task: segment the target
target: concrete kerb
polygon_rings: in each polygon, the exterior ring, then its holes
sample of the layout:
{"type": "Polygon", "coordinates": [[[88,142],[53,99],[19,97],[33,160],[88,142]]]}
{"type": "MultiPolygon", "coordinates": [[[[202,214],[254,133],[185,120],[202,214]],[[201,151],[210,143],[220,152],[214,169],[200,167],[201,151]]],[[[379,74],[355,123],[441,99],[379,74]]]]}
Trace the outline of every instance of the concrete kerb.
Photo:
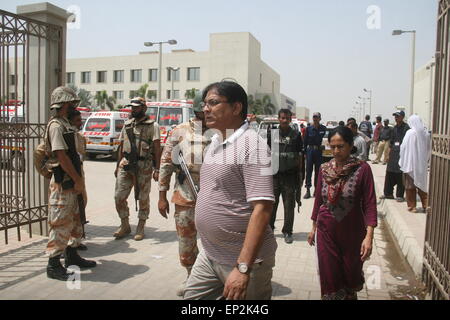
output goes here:
{"type": "MultiPolygon", "coordinates": [[[[421,278],[423,265],[423,251],[411,231],[409,227],[397,210],[392,202],[394,200],[381,200],[378,204],[378,209],[381,215],[384,219],[391,234],[396,241],[396,244],[410,265],[417,277],[421,278]]],[[[379,196],[383,194],[384,182],[380,182],[375,179],[376,194],[379,196]]]]}

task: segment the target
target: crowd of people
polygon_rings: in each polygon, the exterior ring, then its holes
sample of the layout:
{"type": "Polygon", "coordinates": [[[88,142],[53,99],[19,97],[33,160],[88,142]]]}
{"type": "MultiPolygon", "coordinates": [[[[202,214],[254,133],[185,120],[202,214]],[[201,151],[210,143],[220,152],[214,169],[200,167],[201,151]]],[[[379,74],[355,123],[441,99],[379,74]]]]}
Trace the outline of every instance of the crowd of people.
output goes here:
{"type": "MultiPolygon", "coordinates": [[[[317,248],[317,253],[322,299],[341,300],[355,300],[364,283],[363,263],[371,256],[374,230],[377,226],[377,204],[372,170],[368,164],[371,148],[376,155],[375,164],[379,163],[384,153],[383,163],[388,165],[383,199],[393,199],[393,186],[397,186],[397,202],[402,200],[406,189],[408,208],[411,212],[417,212],[415,197],[418,191],[425,209],[427,205],[426,183],[429,148],[429,137],[419,117],[411,116],[407,126],[404,112],[395,112],[396,126],[391,128],[387,119],[382,126],[379,116],[374,130],[369,117],[358,125],[352,117],[329,133],[328,140],[334,159],[324,163],[322,157],[323,141],[327,128],[321,124],[321,113],[313,113],[313,124],[300,131],[292,127],[292,112],[284,108],[278,112],[279,128],[269,131],[266,140],[255,130],[256,117],[247,118],[248,101],[246,91],[236,82],[222,81],[210,85],[195,97],[193,108],[195,118],[172,129],[164,148],[161,144],[158,124],[146,116],[146,103],[144,98],[134,98],[129,105],[133,112],[121,131],[119,154],[116,171],[115,204],[121,224],[113,236],[118,240],[130,236],[128,197],[133,189],[139,221],[134,238],[137,242],[145,238],[144,227],[149,214],[152,178],[158,185],[159,196],[158,209],[162,217],[168,217],[171,208],[167,198],[172,174],[176,177],[171,201],[175,207],[174,219],[179,241],[179,261],[188,274],[176,293],[186,299],[269,300],[273,294],[271,282],[277,246],[274,234],[277,209],[281,195],[284,206],[284,224],[282,230],[286,244],[293,243],[293,232],[295,203],[301,206],[300,193],[304,180],[306,189],[305,199],[315,198],[311,217],[313,226],[307,242],[317,248]],[[313,192],[311,192],[313,170],[315,175],[313,192]],[[197,237],[201,239],[202,249],[197,247],[197,237]]],[[[96,263],[81,258],[77,251],[87,247],[80,242],[84,233],[80,212],[87,202],[83,171],[76,170],[65,134],[79,131],[78,117],[75,108],[79,100],[71,88],[59,87],[52,94],[53,116],[47,127],[45,138],[49,164],[60,166],[64,173],[63,181],[72,181],[68,184],[56,182],[54,174],[50,183],[48,262],[47,275],[51,279],[67,280],[70,275],[66,268],[73,264],[85,269],[95,267],[96,263]],[[59,262],[63,253],[65,266],[59,262]]],[[[76,154],[83,155],[84,136],[77,134],[76,154]]]]}

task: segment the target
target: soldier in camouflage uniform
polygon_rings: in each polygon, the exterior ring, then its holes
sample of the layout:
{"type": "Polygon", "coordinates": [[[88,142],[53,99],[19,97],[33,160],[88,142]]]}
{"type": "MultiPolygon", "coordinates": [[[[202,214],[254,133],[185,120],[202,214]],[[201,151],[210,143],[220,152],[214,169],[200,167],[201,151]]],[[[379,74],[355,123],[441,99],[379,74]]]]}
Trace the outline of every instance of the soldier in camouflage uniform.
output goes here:
{"type": "Polygon", "coordinates": [[[64,139],[63,134],[74,130],[68,120],[68,115],[75,107],[78,104],[79,100],[76,94],[72,89],[65,87],[58,87],[53,92],[51,98],[51,109],[55,110],[56,116],[52,118],[47,126],[46,132],[44,137],[46,146],[47,153],[50,154],[50,160],[54,163],[58,163],[63,171],[63,183],[57,183],[55,181],[55,175],[52,176],[49,188],[49,211],[48,215],[49,233],[49,240],[47,246],[46,251],[49,256],[49,260],[47,268],[47,276],[50,278],[64,281],[68,279],[69,275],[66,268],[71,265],[76,265],[81,268],[91,268],[96,266],[96,262],[82,259],[72,245],[68,245],[70,239],[78,239],[82,237],[83,231],[81,223],[78,202],[78,195],[85,191],[84,178],[79,175],[67,153],[68,147],[64,139]],[[64,181],[72,180],[75,183],[72,189],[63,189],[64,181]],[[65,256],[65,267],[61,266],[60,259],[63,252],[65,256]]]}
{"type": "Polygon", "coordinates": [[[126,121],[123,128],[119,139],[121,143],[119,150],[118,161],[118,166],[115,172],[116,179],[115,194],[115,199],[116,209],[121,219],[121,226],[114,234],[115,239],[120,239],[130,234],[131,230],[129,223],[129,209],[127,200],[133,187],[138,197],[139,206],[138,215],[139,221],[134,239],[137,241],[143,240],[145,223],[149,216],[150,206],[150,193],[152,176],[155,181],[158,181],[159,173],[159,163],[161,154],[159,125],[145,115],[147,108],[145,99],[141,98],[134,98],[129,106],[132,108],[132,118],[126,121]],[[132,167],[134,165],[131,161],[134,157],[137,161],[137,175],[133,172],[132,167]],[[134,132],[134,143],[131,141],[127,130],[134,132]],[[133,143],[136,147],[137,154],[133,154],[133,143]],[[156,167],[153,171],[153,161],[155,162],[156,167]]]}
{"type": "MultiPolygon", "coordinates": [[[[200,178],[200,168],[203,161],[203,152],[209,141],[203,135],[207,128],[205,122],[203,111],[201,106],[202,98],[200,94],[197,94],[194,100],[194,112],[196,117],[188,122],[181,124],[171,131],[165,147],[162,154],[159,187],[160,194],[158,207],[161,215],[166,218],[169,211],[169,204],[167,198],[167,191],[169,190],[172,173],[176,171],[176,179],[174,193],[171,202],[175,204],[175,212],[174,216],[179,242],[179,254],[181,265],[186,268],[189,276],[190,272],[198,254],[197,241],[197,232],[195,226],[195,198],[188,183],[188,180],[181,170],[177,159],[180,150],[182,153],[190,173],[195,184],[198,186],[200,178]]],[[[185,282],[181,285],[176,294],[180,296],[184,295],[185,282]]]]}

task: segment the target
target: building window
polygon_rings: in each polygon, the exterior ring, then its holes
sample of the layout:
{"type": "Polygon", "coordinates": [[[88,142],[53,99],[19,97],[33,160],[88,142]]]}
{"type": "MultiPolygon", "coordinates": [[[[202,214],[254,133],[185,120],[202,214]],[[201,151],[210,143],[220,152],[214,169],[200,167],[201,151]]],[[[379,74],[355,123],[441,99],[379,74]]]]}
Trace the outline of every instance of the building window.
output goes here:
{"type": "Polygon", "coordinates": [[[188,68],[187,71],[187,80],[190,81],[199,81],[200,79],[200,68],[188,68]]]}
{"type": "Polygon", "coordinates": [[[10,99],[12,100],[16,100],[17,98],[16,93],[15,92],[11,92],[10,95],[10,99]]]}
{"type": "Polygon", "coordinates": [[[138,82],[138,83],[142,82],[142,71],[141,69],[137,69],[135,70],[131,70],[131,82],[138,82]]]}
{"type": "Polygon", "coordinates": [[[130,99],[136,98],[137,96],[137,92],[135,90],[131,90],[129,96],[130,99]]]}
{"type": "Polygon", "coordinates": [[[149,69],[149,82],[156,82],[158,78],[158,69],[149,69]]]}
{"type": "Polygon", "coordinates": [[[172,81],[172,74],[173,76],[173,81],[179,81],[180,79],[180,70],[173,71],[173,70],[168,68],[167,71],[167,81],[172,81]]]}
{"type": "Polygon", "coordinates": [[[172,90],[167,90],[167,99],[180,99],[180,90],[173,90],[173,98],[172,95],[172,90]]]}
{"type": "Polygon", "coordinates": [[[67,84],[75,84],[75,73],[73,72],[68,72],[67,75],[66,80],[67,84]]]}
{"type": "Polygon", "coordinates": [[[10,84],[11,86],[16,85],[16,76],[14,75],[10,75],[10,84]]]}
{"type": "Polygon", "coordinates": [[[273,80],[272,85],[272,92],[274,95],[275,91],[275,83],[273,80]]]}
{"type": "Polygon", "coordinates": [[[157,90],[148,90],[147,94],[147,98],[151,100],[156,99],[157,97],[157,90]]]}
{"type": "Polygon", "coordinates": [[[124,99],[124,92],[122,91],[113,91],[113,96],[116,100],[120,100],[124,99]]]}
{"type": "Polygon", "coordinates": [[[261,88],[262,85],[262,75],[260,72],[260,77],[259,84],[261,88]]]}
{"type": "Polygon", "coordinates": [[[97,83],[106,83],[107,79],[107,72],[105,71],[98,71],[97,74],[97,83]]]}
{"type": "Polygon", "coordinates": [[[91,72],[81,72],[81,83],[84,84],[89,84],[91,81],[91,72]]]}
{"type": "Polygon", "coordinates": [[[122,70],[115,70],[113,73],[113,82],[116,83],[123,83],[124,81],[124,71],[122,70]]]}

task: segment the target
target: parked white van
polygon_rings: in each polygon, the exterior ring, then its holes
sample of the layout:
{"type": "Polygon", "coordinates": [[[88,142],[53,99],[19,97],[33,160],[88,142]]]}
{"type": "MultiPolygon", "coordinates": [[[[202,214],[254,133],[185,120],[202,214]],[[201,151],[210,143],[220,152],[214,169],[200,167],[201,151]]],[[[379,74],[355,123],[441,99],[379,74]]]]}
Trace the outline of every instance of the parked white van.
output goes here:
{"type": "Polygon", "coordinates": [[[112,155],[113,159],[117,159],[117,151],[120,144],[118,140],[120,134],[125,122],[129,117],[129,113],[125,112],[119,112],[106,111],[102,112],[94,112],[87,120],[83,128],[83,134],[87,139],[86,153],[88,158],[91,159],[95,158],[98,154],[107,155],[112,155]]]}

